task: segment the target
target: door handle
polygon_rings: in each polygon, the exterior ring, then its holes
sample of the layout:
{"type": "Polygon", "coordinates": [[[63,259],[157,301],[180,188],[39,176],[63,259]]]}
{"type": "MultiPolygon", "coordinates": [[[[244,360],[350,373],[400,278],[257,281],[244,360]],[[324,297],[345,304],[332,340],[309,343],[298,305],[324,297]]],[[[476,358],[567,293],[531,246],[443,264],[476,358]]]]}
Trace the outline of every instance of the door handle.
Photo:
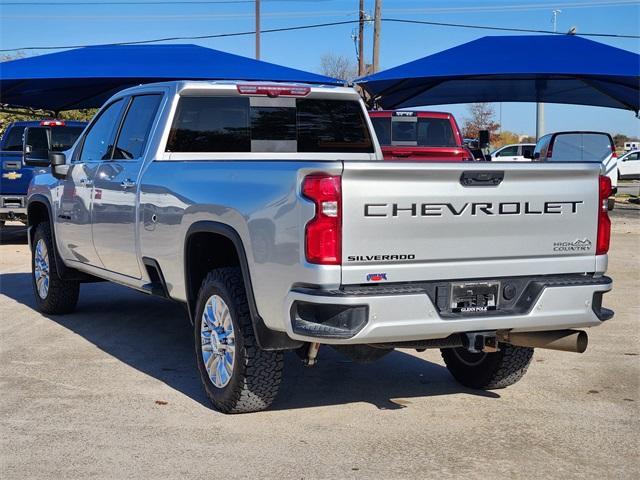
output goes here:
{"type": "Polygon", "coordinates": [[[92,187],[93,185],[93,180],[86,178],[81,178],[80,180],[80,184],[86,187],[92,187]]]}
{"type": "Polygon", "coordinates": [[[125,190],[135,187],[136,183],[130,179],[126,179],[121,182],[121,187],[125,190]]]}

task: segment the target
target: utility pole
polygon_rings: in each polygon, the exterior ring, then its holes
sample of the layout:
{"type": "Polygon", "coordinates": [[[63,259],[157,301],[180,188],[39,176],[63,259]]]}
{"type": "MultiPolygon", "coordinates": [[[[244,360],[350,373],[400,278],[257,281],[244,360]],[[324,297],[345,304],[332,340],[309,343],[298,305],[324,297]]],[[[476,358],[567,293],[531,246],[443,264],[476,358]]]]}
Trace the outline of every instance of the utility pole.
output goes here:
{"type": "Polygon", "coordinates": [[[379,50],[381,27],[381,16],[382,0],[375,0],[374,23],[373,53],[373,74],[379,70],[379,50]]]}
{"type": "Polygon", "coordinates": [[[364,0],[359,0],[359,22],[358,45],[358,76],[363,76],[365,72],[364,51],[364,23],[365,19],[364,6],[364,0]]]}
{"type": "Polygon", "coordinates": [[[260,60],[260,29],[261,31],[260,22],[260,0],[255,0],[255,56],[256,60],[260,60]]]}
{"type": "MultiPolygon", "coordinates": [[[[545,118],[544,103],[537,102],[536,107],[536,140],[543,136],[545,132],[545,118]]],[[[552,20],[553,30],[555,34],[557,31],[557,18],[558,14],[562,12],[560,9],[554,9],[552,12],[552,20]]]]}

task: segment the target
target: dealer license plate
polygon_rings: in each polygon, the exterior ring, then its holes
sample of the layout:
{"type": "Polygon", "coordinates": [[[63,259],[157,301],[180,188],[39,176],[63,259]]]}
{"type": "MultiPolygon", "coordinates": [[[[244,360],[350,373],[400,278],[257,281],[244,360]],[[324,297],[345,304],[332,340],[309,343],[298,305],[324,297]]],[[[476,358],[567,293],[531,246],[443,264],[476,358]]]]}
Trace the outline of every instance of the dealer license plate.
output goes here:
{"type": "Polygon", "coordinates": [[[500,286],[500,282],[477,282],[455,283],[451,283],[450,310],[455,313],[481,313],[498,309],[498,302],[500,286]]]}

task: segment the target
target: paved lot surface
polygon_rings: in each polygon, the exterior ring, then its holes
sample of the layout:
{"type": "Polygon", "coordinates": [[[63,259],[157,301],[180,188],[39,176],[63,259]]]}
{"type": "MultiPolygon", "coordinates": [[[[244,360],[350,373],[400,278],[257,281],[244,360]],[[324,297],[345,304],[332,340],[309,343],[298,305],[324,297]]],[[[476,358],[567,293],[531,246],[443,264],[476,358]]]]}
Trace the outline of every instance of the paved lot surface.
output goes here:
{"type": "Polygon", "coordinates": [[[640,181],[623,181],[619,182],[618,187],[618,194],[631,195],[637,196],[640,195],[640,181]]]}
{"type": "Polygon", "coordinates": [[[538,350],[526,378],[511,388],[490,392],[476,392],[457,386],[443,366],[438,352],[395,352],[373,365],[354,365],[329,349],[321,351],[320,366],[305,370],[294,355],[287,356],[285,385],[274,407],[269,412],[227,417],[210,409],[196,376],[191,331],[180,306],[104,283],[83,286],[78,311],[69,316],[45,317],[35,311],[28,270],[29,259],[23,231],[17,227],[5,228],[0,253],[0,475],[1,479],[110,478],[294,478],[299,479],[338,478],[581,478],[640,479],[640,318],[638,290],[640,254],[640,217],[638,209],[618,205],[614,213],[614,234],[610,268],[616,286],[604,303],[617,311],[615,319],[590,332],[590,347],[584,355],[538,350]]]}

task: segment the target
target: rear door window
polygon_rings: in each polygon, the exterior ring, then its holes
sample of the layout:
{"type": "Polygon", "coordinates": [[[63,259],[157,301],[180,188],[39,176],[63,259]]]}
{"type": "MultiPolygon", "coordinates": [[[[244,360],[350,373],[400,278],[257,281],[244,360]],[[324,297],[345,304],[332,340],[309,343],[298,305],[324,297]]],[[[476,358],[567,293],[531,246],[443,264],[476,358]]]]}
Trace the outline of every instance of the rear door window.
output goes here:
{"type": "Polygon", "coordinates": [[[192,96],[180,99],[167,144],[167,152],[252,152],[256,153],[273,152],[292,152],[319,153],[323,152],[372,153],[374,149],[361,106],[357,101],[309,99],[305,98],[221,97],[208,96],[203,97],[192,96]]]}
{"type": "Polygon", "coordinates": [[[517,156],[518,154],[518,146],[516,145],[517,146],[512,146],[506,147],[499,151],[496,156],[503,157],[508,157],[517,156]]]}

